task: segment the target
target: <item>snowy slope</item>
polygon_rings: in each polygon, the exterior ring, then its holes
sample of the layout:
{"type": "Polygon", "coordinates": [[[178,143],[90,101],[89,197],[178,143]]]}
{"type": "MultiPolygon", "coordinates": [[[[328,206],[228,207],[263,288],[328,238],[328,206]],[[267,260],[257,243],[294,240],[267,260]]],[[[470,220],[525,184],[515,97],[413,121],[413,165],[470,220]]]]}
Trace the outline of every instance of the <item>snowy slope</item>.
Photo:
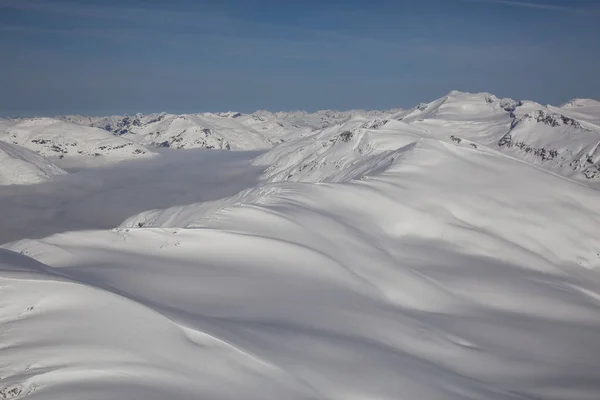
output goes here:
{"type": "Polygon", "coordinates": [[[50,118],[29,118],[17,120],[0,131],[0,140],[25,147],[47,157],[60,157],[104,156],[111,159],[124,159],[147,156],[152,154],[148,149],[130,140],[115,136],[101,129],[86,127],[50,118]]]}
{"type": "Polygon", "coordinates": [[[310,398],[301,394],[310,392],[284,372],[215,337],[180,325],[148,307],[115,293],[80,282],[26,257],[0,249],[0,289],[2,293],[2,305],[0,319],[3,329],[0,393],[0,398],[63,399],[184,399],[207,398],[216,399],[238,397],[251,390],[248,398],[275,399],[298,392],[296,398],[310,398]]]}
{"type": "Polygon", "coordinates": [[[15,145],[0,141],[0,185],[23,184],[32,184],[50,180],[55,175],[65,174],[65,171],[53,164],[48,160],[34,152],[20,146],[15,145]]]}
{"type": "Polygon", "coordinates": [[[589,121],[600,127],[600,101],[591,99],[574,99],[560,106],[560,112],[572,117],[573,118],[589,121]]]}
{"type": "Polygon", "coordinates": [[[501,99],[486,93],[475,94],[453,92],[428,104],[421,104],[414,108],[374,118],[357,116],[345,123],[316,131],[312,135],[296,139],[279,146],[257,159],[256,163],[267,167],[264,178],[271,181],[287,180],[312,182],[319,181],[346,181],[352,179],[358,179],[372,168],[378,168],[390,162],[422,140],[439,140],[455,144],[469,145],[473,148],[486,147],[492,151],[498,148],[498,142],[510,128],[514,118],[511,111],[519,104],[511,100],[501,99]],[[372,156],[377,156],[378,164],[371,165],[372,156]]]}
{"type": "Polygon", "coordinates": [[[135,130],[130,130],[131,134],[125,136],[133,139],[140,135],[139,142],[147,145],[164,146],[179,148],[194,148],[198,147],[209,148],[242,150],[262,149],[272,147],[265,138],[257,133],[242,126],[236,121],[235,115],[218,115],[214,114],[206,115],[193,115],[167,116],[162,120],[147,124],[135,130]]]}
{"type": "Polygon", "coordinates": [[[397,120],[368,120],[362,117],[356,117],[344,124],[324,129],[313,135],[286,142],[258,158],[254,163],[267,167],[263,175],[264,180],[275,181],[337,182],[358,179],[374,170],[385,167],[401,154],[412,147],[418,140],[429,137],[426,131],[397,120]]]}
{"type": "Polygon", "coordinates": [[[446,96],[427,104],[421,104],[414,108],[374,118],[356,116],[344,123],[315,131],[310,135],[290,140],[274,149],[257,160],[257,164],[268,166],[265,176],[269,180],[335,181],[358,178],[363,167],[361,160],[374,154],[380,154],[381,162],[390,157],[395,158],[403,147],[423,139],[434,139],[491,151],[497,151],[570,178],[596,185],[600,180],[600,127],[593,123],[595,113],[589,110],[585,120],[576,120],[558,112],[559,108],[526,101],[518,102],[508,99],[500,99],[488,93],[471,94],[453,91],[446,96]]]}
{"type": "MultiPolygon", "coordinates": [[[[289,119],[299,131],[254,161],[266,169],[257,186],[220,200],[147,211],[126,219],[117,229],[56,234],[40,240],[23,240],[2,246],[15,252],[0,251],[0,328],[3,344],[0,353],[0,398],[65,399],[427,399],[431,400],[496,399],[590,400],[600,398],[600,209],[597,180],[569,163],[591,153],[595,165],[596,122],[593,103],[580,100],[581,112],[490,95],[453,92],[437,100],[408,110],[385,113],[350,113],[328,124],[299,113],[289,119]]],[[[235,130],[240,120],[258,127],[270,124],[274,118],[264,113],[264,120],[228,113],[204,118],[235,130]]]]}
{"type": "Polygon", "coordinates": [[[8,119],[0,118],[0,130],[2,130],[6,128],[14,123],[13,121],[8,119]]]}
{"type": "Polygon", "coordinates": [[[20,258],[7,262],[3,272],[7,305],[1,317],[10,324],[5,343],[24,343],[2,357],[5,387],[20,387],[45,399],[92,398],[91,392],[108,399],[138,394],[146,399],[179,398],[287,398],[338,399],[357,398],[456,399],[595,399],[600,391],[597,353],[600,349],[600,238],[600,204],[596,190],[506,156],[496,150],[434,137],[419,137],[419,130],[396,120],[382,146],[397,140],[403,150],[382,164],[381,153],[374,151],[360,159],[361,172],[325,183],[295,182],[266,182],[228,199],[143,213],[124,222],[120,229],[59,234],[38,241],[24,240],[6,247],[50,265],[34,275],[14,276],[32,261],[20,258]],[[57,274],[75,284],[45,283],[57,274]],[[50,333],[40,333],[51,322],[50,333]]]}
{"type": "Polygon", "coordinates": [[[527,161],[538,164],[567,176],[571,176],[575,178],[584,178],[596,181],[600,180],[600,127],[582,120],[581,122],[577,120],[549,110],[539,109],[524,115],[514,121],[509,132],[500,139],[498,145],[513,154],[527,161]]]}
{"type": "Polygon", "coordinates": [[[451,137],[456,137],[472,141],[482,145],[493,147],[497,145],[498,140],[508,131],[515,117],[514,110],[521,106],[523,102],[517,102],[511,99],[500,99],[490,93],[466,93],[454,91],[430,103],[423,103],[412,109],[403,111],[390,118],[401,121],[419,128],[426,132],[431,136],[441,139],[451,137]]]}
{"type": "Polygon", "coordinates": [[[572,105],[585,104],[585,113],[577,113],[578,120],[568,116],[572,107],[559,108],[551,106],[545,106],[529,101],[516,101],[509,99],[500,99],[488,93],[471,94],[453,91],[446,96],[431,103],[418,107],[409,114],[399,116],[405,121],[423,129],[438,137],[450,135],[458,140],[465,139],[483,145],[493,147],[510,155],[560,174],[579,180],[596,182],[600,180],[600,154],[597,147],[600,142],[600,127],[593,122],[600,117],[600,109],[587,105],[598,103],[592,100],[578,100],[571,102],[572,105]]]}
{"type": "MultiPolygon", "coordinates": [[[[595,247],[599,240],[594,233],[600,218],[600,205],[597,201],[597,190],[515,160],[491,149],[427,138],[416,139],[413,132],[399,134],[395,132],[395,140],[403,145],[382,163],[382,155],[390,151],[374,152],[360,160],[360,174],[351,174],[357,169],[353,163],[343,169],[349,174],[341,180],[334,166],[324,169],[330,172],[330,176],[317,175],[316,180],[335,183],[307,184],[315,181],[314,175],[303,178],[300,184],[273,179],[231,198],[214,202],[143,213],[124,222],[123,227],[137,227],[141,224],[146,227],[201,227],[207,218],[212,221],[211,213],[237,205],[269,206],[273,202],[289,202],[301,208],[308,207],[318,210],[326,204],[335,207],[335,199],[341,200],[344,196],[336,193],[354,192],[341,203],[357,214],[370,214],[375,224],[389,225],[390,212],[397,215],[409,234],[431,231],[435,227],[418,221],[439,218],[449,225],[456,224],[476,230],[477,235],[488,230],[495,237],[501,237],[545,258],[562,249],[568,252],[552,262],[578,259],[587,266],[600,268],[600,257],[595,247]],[[566,210],[570,224],[565,226],[565,221],[549,218],[571,202],[574,210],[566,210]],[[366,205],[381,203],[380,197],[389,198],[389,207],[370,207],[366,205]],[[531,227],[515,229],[510,225],[519,226],[521,218],[531,227]],[[323,193],[318,198],[311,199],[313,192],[323,193]],[[539,226],[550,231],[543,236],[539,226]],[[582,248],[586,248],[585,257],[581,253],[582,248]],[[572,234],[572,240],[566,240],[572,234]]],[[[339,220],[354,220],[347,215],[339,215],[339,220]]],[[[336,215],[335,209],[327,209],[326,215],[336,215]]]]}

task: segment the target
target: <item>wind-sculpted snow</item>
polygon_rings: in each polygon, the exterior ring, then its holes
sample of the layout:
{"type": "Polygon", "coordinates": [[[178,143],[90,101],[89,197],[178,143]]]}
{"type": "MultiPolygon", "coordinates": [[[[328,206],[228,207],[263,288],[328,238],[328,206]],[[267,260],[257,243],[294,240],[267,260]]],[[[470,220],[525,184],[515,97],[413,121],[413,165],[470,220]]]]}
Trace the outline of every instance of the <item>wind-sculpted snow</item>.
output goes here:
{"type": "MultiPolygon", "coordinates": [[[[0,252],[0,398],[55,399],[423,399],[427,400],[504,399],[592,400],[600,397],[600,203],[594,182],[553,164],[560,155],[593,142],[593,121],[530,102],[515,102],[490,95],[453,92],[441,100],[409,110],[381,115],[356,115],[288,139],[254,161],[265,170],[259,183],[227,198],[146,211],[127,219],[116,229],[60,233],[38,240],[25,239],[2,246],[12,252],[0,252]],[[520,148],[515,139],[540,149],[534,130],[548,137],[545,154],[520,148]],[[510,131],[514,145],[499,144],[510,131]]],[[[218,118],[242,119],[233,112],[218,118]]]]}
{"type": "Polygon", "coordinates": [[[2,296],[0,319],[3,328],[0,367],[0,399],[27,399],[189,399],[202,398],[223,399],[242,396],[257,399],[276,399],[290,395],[294,398],[314,398],[304,384],[277,367],[224,341],[205,332],[183,326],[145,305],[131,300],[100,285],[71,278],[67,271],[51,269],[26,257],[0,249],[0,289],[2,296]]]}
{"type": "MultiPolygon", "coordinates": [[[[598,241],[595,232],[600,221],[600,206],[597,201],[597,191],[582,185],[509,158],[496,151],[472,147],[467,144],[446,143],[433,139],[422,139],[400,148],[395,157],[388,159],[384,169],[380,168],[381,155],[374,155],[361,162],[371,166],[372,174],[361,175],[362,179],[341,184],[280,182],[266,183],[224,200],[144,213],[126,220],[121,227],[132,228],[140,225],[152,227],[203,227],[207,221],[218,223],[237,207],[260,207],[287,202],[302,209],[309,207],[316,213],[324,212],[352,225],[361,226],[369,219],[386,227],[395,217],[401,222],[392,229],[408,234],[438,232],[437,217],[444,221],[442,225],[459,225],[476,236],[488,231],[529,251],[547,257],[556,252],[569,251],[552,262],[568,260],[589,267],[600,266],[600,257],[596,248],[598,241]],[[567,207],[568,222],[549,217],[558,214],[567,207]],[[585,256],[579,251],[585,247],[585,256]],[[358,220],[353,220],[354,215],[360,216],[358,220]],[[522,224],[528,225],[528,229],[523,229],[522,224]]],[[[466,231],[460,230],[451,237],[455,240],[458,233],[466,231]]]]}
{"type": "Polygon", "coordinates": [[[55,175],[60,175],[66,172],[43,157],[23,147],[0,141],[0,185],[25,184],[31,184],[38,183],[50,180],[55,175]]]}
{"type": "MultiPolygon", "coordinates": [[[[600,207],[595,190],[489,150],[451,141],[422,138],[393,158],[385,168],[375,168],[361,180],[347,180],[343,183],[267,182],[225,200],[142,213],[113,230],[66,233],[39,240],[23,240],[6,247],[43,262],[63,278],[75,282],[65,286],[3,275],[9,307],[2,310],[11,332],[29,328],[25,339],[13,332],[5,338],[9,351],[3,355],[3,385],[29,391],[43,399],[94,398],[90,393],[101,393],[105,399],[140,396],[144,398],[261,398],[554,399],[594,399],[600,392],[597,353],[600,349],[600,239],[600,207]],[[40,333],[52,323],[49,333],[40,333]]],[[[378,165],[382,157],[375,153],[360,162],[378,165]]]]}

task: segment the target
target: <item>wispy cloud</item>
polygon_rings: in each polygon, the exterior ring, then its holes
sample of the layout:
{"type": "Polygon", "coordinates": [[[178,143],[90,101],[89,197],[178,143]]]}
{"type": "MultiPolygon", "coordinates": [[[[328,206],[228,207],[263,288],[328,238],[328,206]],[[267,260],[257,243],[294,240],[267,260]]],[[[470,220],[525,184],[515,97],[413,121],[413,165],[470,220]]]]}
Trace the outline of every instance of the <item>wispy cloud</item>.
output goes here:
{"type": "Polygon", "coordinates": [[[51,22],[40,25],[31,25],[0,20],[0,33],[5,32],[26,35],[61,35],[65,37],[90,37],[106,39],[119,43],[135,41],[138,46],[148,43],[167,45],[170,52],[190,45],[197,52],[200,46],[205,54],[210,52],[213,57],[226,56],[241,58],[271,60],[275,58],[311,62],[338,62],[360,58],[363,53],[377,46],[379,50],[394,43],[347,33],[301,26],[280,25],[272,22],[258,21],[225,15],[217,10],[206,9],[189,11],[134,6],[96,5],[57,0],[0,0],[0,15],[3,8],[47,15],[51,22]],[[94,23],[63,24],[58,22],[55,16],[78,19],[80,23],[89,21],[94,23]]]}
{"type": "MultiPolygon", "coordinates": [[[[235,18],[207,7],[191,10],[171,10],[143,6],[97,5],[69,1],[25,0],[0,0],[0,11],[2,8],[46,14],[77,17],[83,20],[101,20],[115,22],[112,24],[103,26],[104,31],[119,30],[118,22],[126,22],[131,29],[150,30],[172,34],[180,33],[240,37],[272,37],[303,41],[312,40],[323,40],[334,41],[345,40],[349,38],[334,31],[296,26],[284,25],[264,21],[258,22],[243,18],[235,18]]],[[[61,27],[55,27],[54,32],[62,31],[61,27]]],[[[20,30],[25,31],[24,27],[19,27],[20,30]]],[[[30,31],[35,32],[35,26],[30,31]]],[[[6,27],[5,30],[13,28],[6,27]]]]}
{"type": "Polygon", "coordinates": [[[40,26],[14,23],[0,19],[0,32],[37,35],[51,34],[69,36],[99,37],[116,41],[130,40],[153,41],[168,45],[172,48],[191,44],[198,45],[222,55],[268,59],[277,58],[301,61],[339,61],[359,58],[366,53],[386,52],[386,47],[407,51],[415,47],[406,39],[400,44],[391,38],[370,36],[355,32],[340,32],[334,29],[309,27],[296,24],[283,25],[272,21],[258,21],[239,16],[228,15],[217,7],[185,10],[168,9],[137,5],[120,6],[107,4],[100,6],[88,3],[65,0],[0,0],[0,13],[3,8],[47,15],[52,22],[40,26]],[[58,16],[102,23],[84,24],[65,24],[57,23],[58,16]]]}
{"type": "Polygon", "coordinates": [[[480,3],[495,4],[509,6],[544,10],[577,13],[589,13],[598,14],[600,11],[597,9],[578,7],[574,5],[561,5],[528,1],[510,0],[462,0],[464,1],[474,3],[480,3]]]}

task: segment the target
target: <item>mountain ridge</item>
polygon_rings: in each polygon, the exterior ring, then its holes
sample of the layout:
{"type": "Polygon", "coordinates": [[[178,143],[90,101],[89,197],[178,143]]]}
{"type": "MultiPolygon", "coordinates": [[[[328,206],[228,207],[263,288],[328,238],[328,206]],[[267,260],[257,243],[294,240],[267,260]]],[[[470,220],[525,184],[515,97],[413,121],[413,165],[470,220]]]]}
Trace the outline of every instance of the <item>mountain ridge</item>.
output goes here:
{"type": "MultiPolygon", "coordinates": [[[[600,155],[598,151],[600,140],[600,102],[590,99],[574,99],[559,107],[523,100],[517,101],[507,98],[500,98],[487,92],[469,93],[454,90],[436,100],[403,110],[322,110],[310,113],[304,111],[272,112],[261,110],[248,114],[231,111],[214,113],[176,114],[161,113],[100,117],[74,115],[51,118],[32,118],[0,121],[0,139],[26,147],[46,157],[103,156],[116,160],[151,155],[161,148],[187,149],[196,148],[223,150],[267,150],[281,146],[292,149],[287,143],[298,143],[303,148],[314,147],[311,153],[331,157],[324,149],[330,146],[323,140],[321,147],[313,145],[320,137],[342,135],[357,135],[361,137],[369,130],[368,137],[392,135],[395,128],[401,135],[409,124],[422,131],[421,136],[456,142],[464,140],[475,146],[486,146],[574,179],[591,182],[600,181],[600,155]],[[101,134],[109,143],[88,146],[85,142],[98,139],[101,134]],[[391,121],[400,121],[408,125],[392,127],[391,121]]],[[[360,151],[372,148],[366,138],[360,151]]],[[[318,162],[306,160],[305,164],[318,162]]]]}

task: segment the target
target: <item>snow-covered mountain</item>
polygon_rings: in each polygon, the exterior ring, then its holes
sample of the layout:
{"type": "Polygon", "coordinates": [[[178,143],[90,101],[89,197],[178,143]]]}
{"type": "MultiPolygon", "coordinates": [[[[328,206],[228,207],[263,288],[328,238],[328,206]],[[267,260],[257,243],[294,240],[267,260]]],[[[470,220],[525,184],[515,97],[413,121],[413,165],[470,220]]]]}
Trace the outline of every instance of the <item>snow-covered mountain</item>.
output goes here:
{"type": "MultiPolygon", "coordinates": [[[[597,150],[600,139],[600,102],[588,99],[575,99],[559,107],[545,106],[529,101],[517,101],[506,98],[502,99],[488,93],[467,93],[452,91],[448,95],[428,103],[422,103],[408,110],[372,111],[355,110],[344,112],[326,110],[313,113],[299,112],[284,112],[274,113],[263,111],[247,114],[231,112],[177,115],[165,114],[101,117],[65,116],[60,118],[77,124],[98,127],[147,146],[172,147],[180,149],[200,147],[205,148],[242,150],[266,149],[279,145],[278,154],[289,152],[292,158],[299,161],[305,152],[308,158],[297,168],[315,168],[316,163],[335,164],[338,170],[353,157],[340,156],[341,145],[360,153],[371,149],[390,150],[396,145],[393,139],[389,146],[380,146],[370,141],[383,141],[396,130],[417,129],[417,136],[448,140],[458,143],[463,140],[476,146],[486,146],[569,177],[582,180],[600,180],[600,155],[597,150]],[[337,141],[336,137],[345,134],[346,140],[337,141]]],[[[275,162],[271,153],[266,160],[272,173],[283,160],[275,162]]]]}
{"type": "MultiPolygon", "coordinates": [[[[404,120],[410,120],[415,126],[424,128],[435,135],[453,135],[455,141],[463,139],[494,148],[511,155],[574,179],[597,181],[599,177],[600,155],[597,148],[600,141],[600,126],[595,124],[600,108],[585,107],[586,113],[575,113],[577,119],[566,115],[574,113],[565,108],[545,106],[529,101],[516,102],[510,99],[499,99],[487,93],[474,94],[451,92],[450,94],[432,103],[428,104],[418,117],[409,114],[404,120]]],[[[594,104],[592,100],[574,100],[569,104],[594,104]]]]}
{"type": "Polygon", "coordinates": [[[572,176],[578,178],[584,177],[593,180],[600,180],[600,127],[585,120],[578,121],[563,114],[550,110],[538,109],[522,116],[514,121],[509,131],[499,140],[498,145],[523,159],[561,173],[566,176],[572,176]]]}
{"type": "Polygon", "coordinates": [[[358,115],[376,116],[387,112],[357,110],[342,112],[325,110],[313,113],[299,112],[285,112],[273,113],[266,111],[259,111],[252,114],[245,114],[234,112],[188,114],[178,115],[164,113],[147,115],[98,117],[72,116],[56,117],[66,121],[86,126],[98,127],[148,146],[171,147],[179,149],[200,148],[235,150],[248,150],[267,149],[286,140],[306,135],[315,130],[345,122],[358,115]]]}
{"type": "Polygon", "coordinates": [[[51,118],[26,118],[11,121],[0,128],[0,140],[25,147],[45,157],[55,157],[59,158],[70,157],[99,156],[117,160],[141,157],[152,155],[151,151],[145,147],[128,139],[115,136],[104,130],[96,128],[83,126],[51,118]]]}
{"type": "MultiPolygon", "coordinates": [[[[7,244],[0,251],[0,325],[3,337],[0,366],[0,395],[6,398],[83,399],[198,399],[471,399],[512,400],[535,399],[596,399],[600,391],[600,236],[600,209],[598,177],[585,173],[598,165],[596,116],[593,101],[575,100],[572,106],[555,107],[479,94],[452,92],[438,100],[407,110],[372,114],[350,113],[332,123],[314,124],[307,114],[294,116],[300,135],[292,135],[254,161],[265,168],[261,181],[253,187],[223,199],[143,212],[129,218],[115,229],[65,233],[7,244]],[[574,164],[585,156],[592,159],[582,167],[574,164]]],[[[204,118],[233,125],[243,114],[204,118]]]]}
{"type": "Polygon", "coordinates": [[[294,139],[277,147],[257,160],[258,164],[268,166],[265,176],[269,180],[336,181],[359,178],[365,167],[363,160],[377,154],[382,163],[388,162],[410,147],[424,140],[439,140],[461,146],[468,146],[474,150],[492,152],[497,151],[571,178],[594,184],[600,181],[600,127],[593,123],[595,113],[579,114],[580,121],[557,112],[558,108],[550,106],[545,107],[533,102],[519,102],[509,99],[500,99],[488,93],[475,94],[452,92],[446,96],[427,104],[421,104],[414,108],[374,119],[356,116],[344,123],[316,131],[311,135],[294,139]]]}
{"type": "Polygon", "coordinates": [[[50,180],[52,176],[66,173],[66,172],[43,157],[34,152],[20,146],[0,141],[0,185],[23,184],[29,184],[38,183],[50,180]]]}
{"type": "Polygon", "coordinates": [[[107,117],[90,120],[86,118],[81,119],[76,116],[63,117],[72,121],[102,128],[115,134],[138,142],[145,145],[160,147],[171,147],[179,149],[196,148],[223,149],[253,149],[269,148],[271,145],[262,136],[238,123],[235,119],[239,115],[235,113],[207,114],[173,115],[164,114],[142,115],[119,117],[107,117]]]}
{"type": "MultiPolygon", "coordinates": [[[[278,148],[258,162],[268,166],[273,179],[314,179],[312,170],[332,165],[342,171],[336,179],[349,175],[345,165],[355,163],[366,154],[398,150],[394,132],[415,131],[415,139],[428,138],[469,144],[473,147],[485,146],[574,179],[593,182],[600,180],[600,115],[600,102],[588,99],[575,99],[559,107],[497,97],[488,93],[465,93],[453,91],[439,99],[404,110],[374,111],[355,110],[343,112],[326,110],[313,113],[260,111],[250,114],[231,112],[175,115],[165,113],[145,115],[100,117],[62,116],[55,119],[42,118],[0,122],[5,141],[25,146],[45,156],[63,156],[67,154],[99,154],[121,157],[149,154],[152,147],[169,147],[178,149],[199,148],[231,150],[253,150],[278,148]],[[110,145],[106,132],[112,133],[110,145]]],[[[332,174],[326,170],[322,178],[332,174]]]]}

